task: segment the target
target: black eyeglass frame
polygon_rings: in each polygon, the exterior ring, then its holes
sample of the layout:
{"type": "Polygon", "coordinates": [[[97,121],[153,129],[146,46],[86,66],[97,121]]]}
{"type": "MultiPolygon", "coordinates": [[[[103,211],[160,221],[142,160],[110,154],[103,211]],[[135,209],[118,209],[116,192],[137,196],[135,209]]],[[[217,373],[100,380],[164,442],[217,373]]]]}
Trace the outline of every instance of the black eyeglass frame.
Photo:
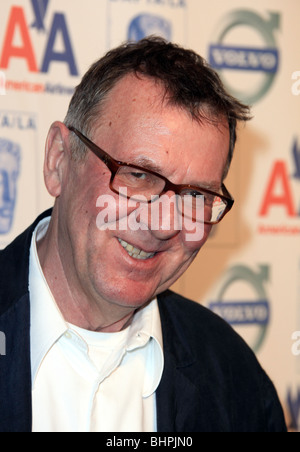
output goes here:
{"type": "MultiPolygon", "coordinates": [[[[220,218],[216,221],[212,222],[204,222],[207,224],[214,225],[220,223],[225,216],[232,208],[234,204],[234,200],[223,182],[221,187],[223,194],[218,193],[203,187],[186,184],[181,185],[172,183],[172,182],[162,175],[154,171],[129,163],[116,160],[105,151],[98,146],[74,127],[70,126],[67,128],[76,135],[96,157],[100,159],[107,167],[111,173],[111,177],[109,186],[112,191],[117,194],[121,194],[117,190],[113,188],[113,181],[120,167],[130,167],[143,172],[146,172],[161,179],[165,182],[165,186],[162,192],[158,195],[158,198],[169,191],[171,191],[180,196],[182,191],[186,190],[209,194],[220,198],[226,205],[226,207],[220,218]]],[[[148,203],[153,202],[150,199],[148,203]]]]}

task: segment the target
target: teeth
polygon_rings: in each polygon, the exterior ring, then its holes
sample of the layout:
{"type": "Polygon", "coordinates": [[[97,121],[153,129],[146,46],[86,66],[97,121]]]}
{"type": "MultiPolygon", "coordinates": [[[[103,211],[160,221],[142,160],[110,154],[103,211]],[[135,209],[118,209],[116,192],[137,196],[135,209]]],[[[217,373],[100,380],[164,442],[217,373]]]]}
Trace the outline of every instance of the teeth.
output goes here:
{"type": "Polygon", "coordinates": [[[124,241],[125,240],[118,239],[119,242],[123,248],[127,251],[130,256],[136,259],[142,260],[146,260],[154,257],[155,253],[148,253],[142,250],[137,248],[130,244],[124,241]]]}

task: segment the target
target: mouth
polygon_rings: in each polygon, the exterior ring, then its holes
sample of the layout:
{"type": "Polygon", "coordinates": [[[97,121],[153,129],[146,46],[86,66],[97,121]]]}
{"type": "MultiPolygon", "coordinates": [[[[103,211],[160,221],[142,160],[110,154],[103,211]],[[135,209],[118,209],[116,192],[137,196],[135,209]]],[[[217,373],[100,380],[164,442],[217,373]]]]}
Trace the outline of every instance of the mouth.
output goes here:
{"type": "Polygon", "coordinates": [[[149,253],[143,250],[138,248],[133,245],[128,243],[122,239],[118,238],[118,240],[121,245],[127,252],[129,256],[135,259],[140,260],[147,260],[153,258],[156,254],[155,252],[149,253]]]}

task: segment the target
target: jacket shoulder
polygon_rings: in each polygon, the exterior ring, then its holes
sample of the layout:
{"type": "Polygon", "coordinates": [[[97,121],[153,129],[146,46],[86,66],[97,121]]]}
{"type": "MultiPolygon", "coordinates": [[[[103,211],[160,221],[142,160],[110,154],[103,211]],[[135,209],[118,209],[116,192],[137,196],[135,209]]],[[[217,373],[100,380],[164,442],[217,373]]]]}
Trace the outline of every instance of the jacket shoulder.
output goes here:
{"type": "Polygon", "coordinates": [[[169,311],[168,317],[175,323],[178,323],[177,327],[183,330],[188,339],[191,344],[195,344],[199,349],[199,339],[202,343],[210,344],[210,347],[226,349],[229,345],[244,349],[248,352],[252,353],[245,341],[238,335],[230,325],[217,315],[207,308],[200,304],[186,298],[171,291],[168,291],[160,296],[160,304],[163,317],[169,311]]]}
{"type": "Polygon", "coordinates": [[[243,374],[245,381],[248,382],[248,375],[252,375],[254,379],[259,377],[263,371],[254,353],[242,338],[230,325],[217,315],[205,307],[197,303],[172,292],[167,290],[159,299],[159,304],[163,330],[166,329],[168,335],[171,330],[175,334],[179,342],[186,345],[191,355],[195,357],[196,361],[214,369],[218,368],[223,375],[230,373],[232,375],[239,374],[243,374]]]}
{"type": "Polygon", "coordinates": [[[38,217],[35,222],[4,249],[0,251],[0,266],[1,270],[0,279],[0,315],[8,309],[18,300],[28,292],[29,264],[29,257],[31,241],[33,232],[36,226],[41,220],[47,216],[51,216],[51,210],[48,210],[38,217]]]}
{"type": "Polygon", "coordinates": [[[228,323],[208,309],[171,291],[167,291],[159,296],[159,304],[163,331],[168,330],[164,336],[168,343],[172,341],[171,336],[176,337],[177,342],[184,343],[186,348],[194,359],[190,366],[194,368],[192,381],[201,393],[201,388],[205,387],[205,394],[210,394],[210,401],[215,400],[215,414],[221,406],[231,413],[231,430],[236,431],[286,431],[283,413],[274,385],[262,368],[255,355],[248,345],[233,329],[228,323]],[[249,411],[245,412],[245,404],[249,406],[249,411]]]}

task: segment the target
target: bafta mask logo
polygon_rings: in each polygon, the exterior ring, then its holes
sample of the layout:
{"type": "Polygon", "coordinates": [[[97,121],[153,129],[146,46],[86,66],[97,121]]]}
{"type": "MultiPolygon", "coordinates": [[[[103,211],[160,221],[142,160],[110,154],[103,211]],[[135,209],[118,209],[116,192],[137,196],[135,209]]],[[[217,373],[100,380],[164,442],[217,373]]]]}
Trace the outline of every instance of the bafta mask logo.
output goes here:
{"type": "Polygon", "coordinates": [[[21,150],[19,145],[11,141],[0,138],[0,234],[7,234],[11,229],[13,223],[17,192],[17,183],[20,170],[21,150]]]}

